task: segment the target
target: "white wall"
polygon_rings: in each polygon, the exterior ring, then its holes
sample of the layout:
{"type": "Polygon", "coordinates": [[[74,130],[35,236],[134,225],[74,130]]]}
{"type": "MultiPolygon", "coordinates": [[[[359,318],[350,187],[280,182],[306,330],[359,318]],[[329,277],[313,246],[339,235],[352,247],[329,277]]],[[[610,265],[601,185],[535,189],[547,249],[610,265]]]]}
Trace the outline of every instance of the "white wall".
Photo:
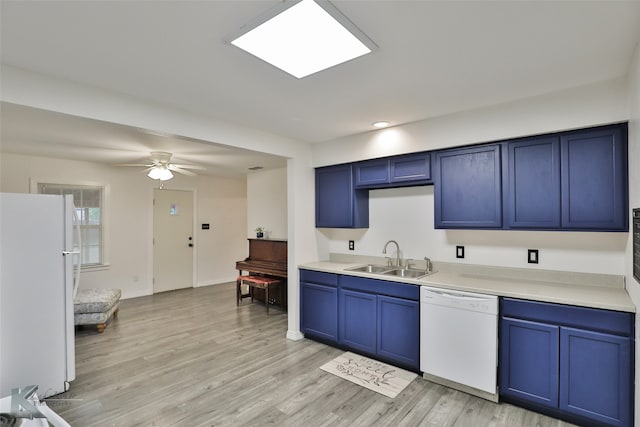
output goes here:
{"type": "Polygon", "coordinates": [[[288,222],[287,207],[287,171],[285,167],[280,169],[250,173],[247,177],[247,201],[248,205],[247,214],[247,237],[256,237],[255,228],[261,226],[265,228],[265,237],[270,238],[287,238],[288,234],[287,226],[288,222]]]}
{"type": "MultiPolygon", "coordinates": [[[[403,259],[411,258],[421,260],[426,256],[435,261],[439,261],[552,270],[575,271],[622,275],[626,264],[624,256],[628,238],[628,233],[545,232],[537,231],[448,230],[434,229],[434,201],[433,186],[424,186],[396,189],[369,190],[369,228],[356,230],[322,229],[321,233],[330,240],[329,252],[363,255],[381,256],[385,242],[391,239],[398,241],[403,259]],[[527,264],[527,249],[539,249],[539,264],[527,264]],[[465,246],[465,259],[456,259],[456,245],[465,246]],[[348,251],[348,240],[355,240],[355,251],[348,251]]],[[[385,255],[395,257],[395,248],[385,255]]]]}
{"type": "MultiPolygon", "coordinates": [[[[630,118],[629,125],[629,202],[630,208],[640,208],[640,41],[636,46],[629,73],[628,85],[630,118]]],[[[626,282],[627,288],[636,306],[640,310],[640,284],[633,276],[632,239],[630,235],[625,258],[626,262],[626,282]]],[[[640,313],[637,309],[636,318],[636,347],[635,351],[636,359],[635,416],[636,424],[640,426],[640,313]]]]}
{"type": "MultiPolygon", "coordinates": [[[[2,153],[0,157],[0,192],[29,193],[30,178],[56,182],[91,182],[109,186],[107,225],[108,256],[109,268],[93,271],[85,271],[81,278],[81,288],[104,288],[117,287],[122,289],[124,298],[152,294],[153,250],[152,243],[153,225],[153,189],[158,184],[139,171],[132,168],[118,168],[93,163],[2,153]]],[[[235,262],[245,256],[246,204],[246,179],[234,179],[203,176],[193,177],[177,176],[164,185],[169,189],[193,190],[195,194],[195,259],[194,282],[196,286],[227,282],[236,279],[235,262]],[[211,230],[200,230],[203,222],[210,223],[211,230]]]]}

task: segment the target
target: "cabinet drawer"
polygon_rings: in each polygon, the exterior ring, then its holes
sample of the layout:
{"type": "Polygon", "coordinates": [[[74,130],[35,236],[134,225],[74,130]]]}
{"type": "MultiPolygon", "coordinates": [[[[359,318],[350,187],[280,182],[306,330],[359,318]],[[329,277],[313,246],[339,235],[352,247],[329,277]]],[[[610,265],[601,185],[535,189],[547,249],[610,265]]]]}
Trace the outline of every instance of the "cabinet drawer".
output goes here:
{"type": "Polygon", "coordinates": [[[338,277],[336,274],[300,269],[300,281],[305,282],[316,283],[336,287],[338,282],[338,277]]]}
{"type": "Polygon", "coordinates": [[[353,276],[341,275],[339,280],[341,288],[356,290],[383,295],[392,296],[417,301],[419,300],[419,286],[415,285],[387,281],[357,277],[353,276]]]}
{"type": "Polygon", "coordinates": [[[524,319],[548,323],[582,328],[625,336],[633,336],[634,326],[633,314],[624,312],[566,305],[508,298],[501,298],[501,315],[504,317],[524,319]]]}

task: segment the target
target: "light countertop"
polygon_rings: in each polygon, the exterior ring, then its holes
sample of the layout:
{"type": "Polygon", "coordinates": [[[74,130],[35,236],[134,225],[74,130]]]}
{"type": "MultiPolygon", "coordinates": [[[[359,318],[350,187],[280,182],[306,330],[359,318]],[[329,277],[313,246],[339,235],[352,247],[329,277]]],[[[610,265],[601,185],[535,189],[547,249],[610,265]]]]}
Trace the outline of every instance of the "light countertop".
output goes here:
{"type": "Polygon", "coordinates": [[[480,266],[466,264],[434,263],[434,273],[419,279],[413,279],[369,273],[349,271],[348,269],[376,262],[368,258],[356,259],[352,256],[341,258],[337,255],[337,259],[309,263],[299,266],[303,269],[420,285],[430,286],[447,289],[481,293],[507,297],[629,312],[635,312],[636,308],[624,287],[624,276],[542,270],[480,266]]]}

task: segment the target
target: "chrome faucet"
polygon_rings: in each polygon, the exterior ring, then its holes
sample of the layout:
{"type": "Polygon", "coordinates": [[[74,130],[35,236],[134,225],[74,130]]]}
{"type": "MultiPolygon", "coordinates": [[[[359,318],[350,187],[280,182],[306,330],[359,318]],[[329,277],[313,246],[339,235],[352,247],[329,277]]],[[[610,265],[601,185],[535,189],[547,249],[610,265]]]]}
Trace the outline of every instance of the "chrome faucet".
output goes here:
{"type": "Polygon", "coordinates": [[[394,243],[396,246],[397,253],[396,254],[396,265],[397,267],[401,267],[400,262],[400,251],[399,244],[394,240],[390,240],[388,241],[387,241],[383,249],[382,253],[385,254],[386,254],[387,247],[389,243],[394,243]]]}
{"type": "Polygon", "coordinates": [[[429,257],[424,257],[425,262],[426,260],[426,264],[425,273],[427,274],[432,272],[432,267],[433,269],[432,263],[429,257]]]}

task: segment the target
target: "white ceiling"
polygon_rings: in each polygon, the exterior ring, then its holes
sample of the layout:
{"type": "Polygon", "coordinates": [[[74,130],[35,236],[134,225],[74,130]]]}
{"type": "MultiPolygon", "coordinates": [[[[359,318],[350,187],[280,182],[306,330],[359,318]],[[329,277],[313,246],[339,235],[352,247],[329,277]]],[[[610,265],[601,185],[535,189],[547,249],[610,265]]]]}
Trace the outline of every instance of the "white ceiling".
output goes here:
{"type": "MultiPolygon", "coordinates": [[[[379,46],[374,53],[299,80],[230,45],[226,40],[261,14],[279,4],[279,0],[243,1],[1,1],[1,57],[2,63],[122,93],[311,143],[315,143],[372,130],[371,122],[385,119],[395,125],[514,100],[624,76],[627,72],[635,45],[640,39],[640,1],[422,1],[336,0],[332,3],[379,46]]],[[[99,137],[94,137],[94,152],[98,146],[109,161],[132,161],[132,150],[138,157],[155,148],[173,151],[171,138],[156,139],[138,130],[116,128],[88,120],[87,126],[97,126],[99,137]]],[[[58,138],[54,132],[36,133],[29,114],[45,114],[4,105],[2,109],[3,151],[7,135],[19,135],[23,148],[41,152],[44,139],[54,145],[66,141],[78,156],[86,142],[80,133],[75,138],[58,138]],[[28,148],[30,139],[41,145],[28,148]],[[12,120],[23,113],[23,120],[12,120]]],[[[214,151],[217,147],[189,141],[193,146],[180,157],[197,162],[197,147],[214,151]]],[[[73,120],[59,125],[57,130],[85,126],[73,118],[54,116],[50,122],[73,120]]]]}
{"type": "Polygon", "coordinates": [[[174,153],[170,162],[194,166],[193,173],[223,176],[238,176],[250,173],[249,168],[262,166],[265,170],[286,167],[286,159],[276,156],[210,143],[173,135],[160,134],[142,129],[94,120],[6,103],[2,103],[2,127],[0,131],[2,143],[0,147],[4,152],[87,161],[115,165],[136,163],[141,164],[150,164],[150,151],[164,151],[174,153]]]}

